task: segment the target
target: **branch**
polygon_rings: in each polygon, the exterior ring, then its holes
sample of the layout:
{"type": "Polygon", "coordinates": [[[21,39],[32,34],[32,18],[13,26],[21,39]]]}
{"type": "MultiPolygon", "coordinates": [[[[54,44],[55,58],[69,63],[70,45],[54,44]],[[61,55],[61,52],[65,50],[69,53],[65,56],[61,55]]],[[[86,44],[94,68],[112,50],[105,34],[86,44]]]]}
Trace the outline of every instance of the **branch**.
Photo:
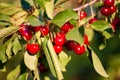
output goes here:
{"type": "Polygon", "coordinates": [[[72,10],[76,11],[79,11],[84,8],[89,6],[90,5],[95,4],[93,3],[97,2],[97,0],[94,0],[90,2],[85,4],[85,5],[80,6],[72,10]]]}

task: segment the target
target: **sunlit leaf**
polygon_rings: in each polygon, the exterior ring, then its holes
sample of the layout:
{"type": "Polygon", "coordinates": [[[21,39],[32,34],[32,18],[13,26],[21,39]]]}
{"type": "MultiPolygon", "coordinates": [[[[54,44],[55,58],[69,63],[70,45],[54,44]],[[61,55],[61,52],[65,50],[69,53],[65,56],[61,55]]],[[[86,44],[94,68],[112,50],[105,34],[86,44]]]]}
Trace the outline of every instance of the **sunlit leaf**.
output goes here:
{"type": "Polygon", "coordinates": [[[18,79],[16,80],[26,80],[26,77],[27,73],[26,72],[22,74],[18,77],[18,79]]]}
{"type": "Polygon", "coordinates": [[[63,11],[59,13],[54,17],[53,22],[55,24],[59,26],[59,27],[63,27],[61,26],[70,20],[73,19],[78,19],[79,17],[77,13],[71,10],[66,10],[64,11],[63,11]]]}
{"type": "Polygon", "coordinates": [[[35,70],[36,68],[37,59],[37,55],[31,55],[26,51],[24,54],[24,62],[27,67],[31,70],[35,70]]]}
{"type": "Polygon", "coordinates": [[[95,30],[100,31],[104,31],[106,29],[110,28],[110,24],[108,22],[101,20],[99,20],[91,24],[91,27],[95,30]]]}
{"type": "Polygon", "coordinates": [[[5,48],[6,50],[5,45],[1,45],[0,48],[0,59],[2,63],[6,62],[7,60],[7,59],[5,52],[5,48]]]}
{"type": "Polygon", "coordinates": [[[58,55],[61,67],[62,72],[63,71],[66,71],[66,67],[70,60],[71,60],[71,56],[69,56],[63,51],[58,54],[60,55],[58,55]]]}
{"type": "Polygon", "coordinates": [[[31,16],[29,20],[30,24],[34,26],[44,25],[42,24],[44,23],[40,21],[39,18],[35,17],[36,16],[31,16]]]}
{"type": "Polygon", "coordinates": [[[0,39],[4,37],[6,37],[16,32],[17,30],[18,32],[19,27],[14,26],[13,28],[12,26],[10,27],[0,29],[0,39]]]}
{"type": "Polygon", "coordinates": [[[16,80],[20,73],[20,65],[19,65],[7,75],[7,80],[16,80]]]}
{"type": "Polygon", "coordinates": [[[16,37],[13,42],[13,51],[15,55],[22,49],[22,47],[17,37],[16,37]]]}
{"type": "Polygon", "coordinates": [[[46,37],[44,40],[43,47],[44,52],[45,51],[46,58],[48,62],[48,64],[50,68],[52,74],[56,77],[57,77],[54,65],[50,54],[47,48],[47,43],[48,41],[46,37]]]}
{"type": "Polygon", "coordinates": [[[54,4],[54,0],[49,0],[51,1],[45,1],[45,9],[47,14],[50,19],[53,19],[53,14],[54,4]]]}
{"type": "Polygon", "coordinates": [[[98,57],[94,52],[93,50],[91,54],[92,54],[91,57],[92,55],[92,59],[93,65],[97,73],[104,77],[109,77],[109,76],[104,69],[104,68],[101,62],[98,57]]]}
{"type": "MultiPolygon", "coordinates": [[[[74,41],[77,41],[78,43],[83,44],[83,34],[80,29],[82,29],[82,27],[79,29],[79,27],[76,27],[71,30],[66,34],[66,38],[67,40],[74,40],[74,41]],[[80,31],[79,31],[80,30],[80,31]]],[[[83,31],[83,30],[82,31],[83,31]]]]}
{"type": "Polygon", "coordinates": [[[4,65],[1,65],[0,67],[0,72],[6,72],[7,70],[6,66],[4,65]],[[2,69],[1,67],[2,66],[2,69]]]}
{"type": "Polygon", "coordinates": [[[9,23],[10,19],[10,16],[3,14],[0,13],[0,21],[8,21],[9,23]]]}

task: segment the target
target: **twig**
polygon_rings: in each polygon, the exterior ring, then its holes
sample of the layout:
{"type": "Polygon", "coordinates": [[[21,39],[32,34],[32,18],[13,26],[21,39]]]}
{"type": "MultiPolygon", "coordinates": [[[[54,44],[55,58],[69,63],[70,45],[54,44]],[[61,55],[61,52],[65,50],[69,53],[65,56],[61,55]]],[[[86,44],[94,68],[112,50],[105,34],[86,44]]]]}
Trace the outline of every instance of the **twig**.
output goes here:
{"type": "Polygon", "coordinates": [[[96,0],[94,0],[90,2],[85,4],[85,5],[80,6],[72,10],[77,11],[81,10],[81,9],[93,4],[98,1],[96,0]]]}

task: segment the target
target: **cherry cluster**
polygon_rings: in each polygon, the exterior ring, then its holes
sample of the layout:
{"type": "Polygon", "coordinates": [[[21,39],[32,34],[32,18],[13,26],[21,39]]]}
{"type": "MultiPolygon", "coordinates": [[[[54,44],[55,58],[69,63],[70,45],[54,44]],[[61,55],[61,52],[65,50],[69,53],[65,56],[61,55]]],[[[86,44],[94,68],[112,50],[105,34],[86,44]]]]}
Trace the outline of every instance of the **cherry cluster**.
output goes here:
{"type": "Polygon", "coordinates": [[[115,1],[113,0],[103,0],[103,4],[104,2],[103,6],[100,11],[102,15],[107,16],[108,16],[114,13],[115,12],[116,12],[117,7],[114,5],[115,1]]]}

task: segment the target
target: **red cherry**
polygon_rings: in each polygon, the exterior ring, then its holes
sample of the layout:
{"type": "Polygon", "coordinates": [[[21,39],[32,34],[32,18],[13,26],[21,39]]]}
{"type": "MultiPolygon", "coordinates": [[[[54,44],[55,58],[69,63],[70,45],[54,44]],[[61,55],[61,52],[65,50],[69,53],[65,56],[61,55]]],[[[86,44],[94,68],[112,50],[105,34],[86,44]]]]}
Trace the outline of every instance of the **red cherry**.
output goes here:
{"type": "Polygon", "coordinates": [[[73,40],[69,40],[65,43],[65,47],[66,46],[68,50],[74,50],[74,47],[78,44],[73,40]]]}
{"type": "Polygon", "coordinates": [[[63,32],[59,32],[55,35],[57,36],[61,36],[61,37],[65,38],[65,33],[63,32]]]}
{"type": "Polygon", "coordinates": [[[25,40],[30,40],[32,37],[32,32],[28,29],[27,25],[21,24],[20,27],[19,33],[23,36],[25,40]]]}
{"type": "Polygon", "coordinates": [[[100,11],[102,15],[107,16],[108,16],[112,13],[110,13],[110,8],[106,7],[102,7],[100,11]]]}
{"type": "Polygon", "coordinates": [[[62,30],[65,34],[66,33],[71,30],[74,26],[72,25],[68,22],[66,23],[61,27],[61,32],[62,30]]]}
{"type": "Polygon", "coordinates": [[[86,35],[84,35],[84,44],[89,45],[88,36],[86,35]]]}
{"type": "Polygon", "coordinates": [[[49,30],[48,26],[41,26],[40,28],[41,36],[45,36],[48,35],[49,31],[49,30]]]}
{"type": "Polygon", "coordinates": [[[107,7],[113,6],[115,1],[113,0],[103,0],[104,4],[104,6],[109,6],[107,7]]]}
{"type": "Polygon", "coordinates": [[[113,6],[110,7],[110,12],[112,15],[115,11],[116,13],[117,7],[113,5],[113,6]]]}
{"type": "Polygon", "coordinates": [[[33,29],[31,31],[35,32],[40,31],[40,26],[36,26],[31,28],[33,29]]]}
{"type": "Polygon", "coordinates": [[[97,18],[93,18],[89,20],[89,24],[93,24],[92,23],[97,21],[97,18]]]}
{"type": "Polygon", "coordinates": [[[54,45],[54,49],[57,54],[59,54],[62,50],[62,46],[54,45]]]}
{"type": "Polygon", "coordinates": [[[47,69],[46,69],[44,64],[42,63],[40,63],[38,67],[39,71],[42,72],[42,73],[47,71],[47,69]]]}
{"type": "Polygon", "coordinates": [[[113,19],[111,25],[111,26],[114,32],[115,30],[116,32],[117,27],[120,26],[120,19],[117,17],[113,19]]]}
{"type": "Polygon", "coordinates": [[[37,44],[27,44],[26,49],[29,53],[29,54],[33,55],[38,53],[37,52],[41,51],[40,50],[40,46],[37,44]]]}
{"type": "Polygon", "coordinates": [[[80,11],[80,20],[81,20],[86,17],[87,17],[87,16],[86,12],[82,11],[80,11]]]}
{"type": "Polygon", "coordinates": [[[57,45],[62,46],[65,42],[66,41],[65,37],[55,35],[57,36],[54,38],[54,43],[57,45]]]}
{"type": "Polygon", "coordinates": [[[74,49],[74,52],[79,55],[80,55],[84,54],[85,50],[85,49],[84,45],[80,46],[82,45],[76,45],[74,49]]]}

